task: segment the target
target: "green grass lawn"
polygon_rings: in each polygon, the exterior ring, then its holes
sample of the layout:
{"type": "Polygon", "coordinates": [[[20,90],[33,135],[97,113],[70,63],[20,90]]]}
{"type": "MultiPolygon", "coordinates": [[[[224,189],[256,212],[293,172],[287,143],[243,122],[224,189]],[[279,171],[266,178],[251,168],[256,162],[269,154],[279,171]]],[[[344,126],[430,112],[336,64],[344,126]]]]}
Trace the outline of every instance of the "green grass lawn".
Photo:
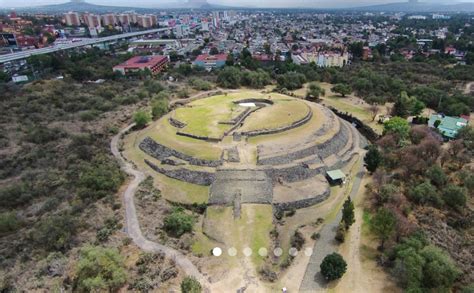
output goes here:
{"type": "Polygon", "coordinates": [[[291,125],[292,123],[302,119],[307,115],[310,110],[304,102],[298,100],[284,99],[278,99],[273,106],[263,108],[259,110],[255,114],[251,114],[245,121],[241,131],[249,131],[267,129],[272,129],[291,125]]]}

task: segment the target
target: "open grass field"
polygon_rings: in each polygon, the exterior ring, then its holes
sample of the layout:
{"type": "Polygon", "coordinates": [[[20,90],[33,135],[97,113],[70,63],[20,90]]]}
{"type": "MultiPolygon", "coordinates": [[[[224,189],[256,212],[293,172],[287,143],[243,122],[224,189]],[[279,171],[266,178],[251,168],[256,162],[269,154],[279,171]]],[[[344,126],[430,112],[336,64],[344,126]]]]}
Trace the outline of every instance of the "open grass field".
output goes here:
{"type": "MultiPolygon", "coordinates": [[[[249,246],[252,250],[251,259],[256,268],[263,264],[265,257],[258,255],[258,250],[262,247],[266,248],[270,247],[270,232],[273,228],[272,219],[273,221],[271,205],[248,204],[241,205],[241,217],[238,219],[234,219],[232,207],[209,206],[207,210],[203,232],[216,240],[225,244],[224,253],[228,248],[235,247],[237,250],[237,257],[243,257],[243,249],[249,246]]],[[[201,243],[196,242],[193,247],[197,251],[206,246],[207,239],[201,243]]]]}
{"type": "MultiPolygon", "coordinates": [[[[326,91],[326,95],[320,98],[323,99],[322,104],[333,107],[343,112],[348,112],[374,129],[377,133],[381,134],[383,130],[383,125],[379,124],[375,121],[372,121],[372,117],[369,109],[369,105],[360,98],[352,94],[345,97],[341,97],[341,96],[331,91],[333,85],[328,83],[320,83],[320,86],[326,91]]],[[[298,96],[303,97],[306,95],[308,83],[303,88],[293,91],[294,94],[298,96]]],[[[387,106],[391,105],[380,106],[379,114],[385,115],[387,111],[387,106]]]]}
{"type": "Polygon", "coordinates": [[[187,204],[198,203],[207,203],[209,195],[209,186],[201,186],[170,178],[155,171],[148,166],[144,161],[145,158],[157,164],[160,164],[155,159],[140,150],[136,142],[139,141],[139,132],[135,132],[128,135],[124,138],[124,149],[123,153],[126,158],[134,162],[138,168],[144,171],[148,174],[153,177],[155,187],[159,189],[163,197],[169,201],[187,204]]]}
{"type": "Polygon", "coordinates": [[[276,99],[274,106],[263,108],[252,114],[245,120],[243,126],[239,129],[242,131],[249,131],[278,128],[291,125],[291,124],[304,118],[310,110],[304,102],[292,99],[276,99]]]}

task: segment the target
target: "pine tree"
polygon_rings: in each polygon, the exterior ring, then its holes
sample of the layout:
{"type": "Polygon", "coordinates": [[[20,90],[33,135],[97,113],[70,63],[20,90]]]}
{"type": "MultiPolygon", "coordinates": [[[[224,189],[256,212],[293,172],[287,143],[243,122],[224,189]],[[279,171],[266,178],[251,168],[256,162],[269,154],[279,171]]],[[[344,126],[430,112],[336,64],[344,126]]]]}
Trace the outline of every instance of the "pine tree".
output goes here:
{"type": "Polygon", "coordinates": [[[347,230],[355,221],[354,210],[354,205],[349,196],[346,201],[344,203],[342,213],[342,220],[344,223],[347,230]]]}

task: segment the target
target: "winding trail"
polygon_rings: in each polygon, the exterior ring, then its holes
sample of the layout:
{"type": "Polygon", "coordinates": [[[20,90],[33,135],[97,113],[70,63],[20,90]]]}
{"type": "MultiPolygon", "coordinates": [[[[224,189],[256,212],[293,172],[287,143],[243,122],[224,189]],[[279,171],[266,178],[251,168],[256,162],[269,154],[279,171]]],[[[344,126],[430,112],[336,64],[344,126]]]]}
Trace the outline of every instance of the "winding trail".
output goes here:
{"type": "Polygon", "coordinates": [[[136,209],[134,201],[134,195],[139,185],[146,177],[144,173],[135,169],[133,165],[125,160],[118,148],[118,144],[122,136],[134,126],[136,125],[133,123],[120,131],[117,135],[112,138],[110,147],[112,153],[119,163],[121,168],[128,174],[134,178],[128,185],[123,194],[123,198],[126,214],[126,231],[129,236],[138,247],[145,251],[163,253],[166,257],[174,260],[175,262],[187,275],[195,277],[207,291],[209,291],[210,285],[209,281],[201,274],[197,268],[185,255],[174,249],[149,240],[143,236],[136,213],[136,209]]]}

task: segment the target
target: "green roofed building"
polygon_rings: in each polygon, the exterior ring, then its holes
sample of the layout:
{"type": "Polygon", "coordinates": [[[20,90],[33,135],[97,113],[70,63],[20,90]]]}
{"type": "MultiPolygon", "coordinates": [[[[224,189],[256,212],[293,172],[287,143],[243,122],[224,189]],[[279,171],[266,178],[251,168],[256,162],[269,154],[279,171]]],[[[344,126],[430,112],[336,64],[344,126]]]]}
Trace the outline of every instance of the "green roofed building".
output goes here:
{"type": "Polygon", "coordinates": [[[467,126],[468,122],[466,119],[459,117],[446,116],[439,114],[432,114],[428,122],[429,127],[437,128],[441,134],[447,138],[452,139],[456,137],[459,130],[464,127],[467,126]]]}
{"type": "Polygon", "coordinates": [[[337,170],[326,171],[326,176],[330,184],[340,184],[344,183],[346,175],[339,169],[335,169],[337,170]]]}

